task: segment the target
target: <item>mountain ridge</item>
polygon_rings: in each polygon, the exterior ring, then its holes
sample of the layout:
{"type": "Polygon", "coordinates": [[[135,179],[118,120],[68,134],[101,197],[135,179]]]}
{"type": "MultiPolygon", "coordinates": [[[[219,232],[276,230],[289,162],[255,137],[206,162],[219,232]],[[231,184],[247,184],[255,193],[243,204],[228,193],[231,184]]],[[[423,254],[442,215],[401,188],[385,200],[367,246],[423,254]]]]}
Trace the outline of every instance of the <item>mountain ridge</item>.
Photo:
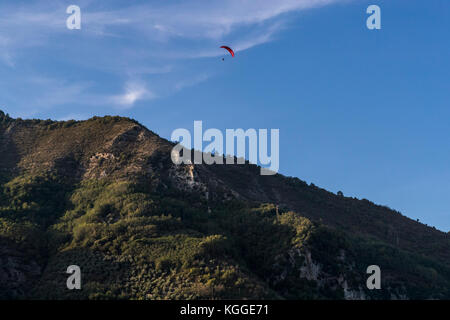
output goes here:
{"type": "Polygon", "coordinates": [[[84,121],[64,121],[13,119],[0,111],[0,182],[2,189],[0,200],[0,259],[11,261],[7,274],[20,274],[0,280],[0,284],[9,283],[6,297],[73,298],[231,298],[403,298],[448,298],[450,285],[450,245],[449,234],[426,226],[386,207],[367,201],[337,195],[297,179],[280,175],[260,176],[257,165],[174,165],[169,156],[174,144],[162,138],[134,120],[120,117],[97,117],[84,121]],[[85,294],[70,294],[64,290],[64,282],[57,284],[54,279],[61,279],[62,261],[70,260],[66,255],[79,259],[90,265],[103,265],[115,280],[120,276],[127,280],[119,286],[112,279],[93,271],[85,294]],[[367,291],[363,280],[366,276],[362,261],[371,260],[373,265],[380,261],[387,265],[387,283],[391,289],[381,292],[367,291]],[[40,259],[30,259],[30,255],[19,253],[24,246],[40,259]],[[166,292],[162,284],[166,279],[176,289],[166,292]],[[377,258],[375,253],[380,251],[382,256],[389,252],[394,258],[377,258]],[[400,265],[409,260],[413,265],[409,270],[400,265]],[[183,287],[183,281],[192,285],[196,290],[183,287]],[[252,256],[260,265],[248,260],[246,254],[252,256]],[[28,285],[19,279],[32,279],[28,285]],[[148,253],[149,247],[160,254],[148,253]],[[140,275],[141,281],[131,280],[140,275]]]}

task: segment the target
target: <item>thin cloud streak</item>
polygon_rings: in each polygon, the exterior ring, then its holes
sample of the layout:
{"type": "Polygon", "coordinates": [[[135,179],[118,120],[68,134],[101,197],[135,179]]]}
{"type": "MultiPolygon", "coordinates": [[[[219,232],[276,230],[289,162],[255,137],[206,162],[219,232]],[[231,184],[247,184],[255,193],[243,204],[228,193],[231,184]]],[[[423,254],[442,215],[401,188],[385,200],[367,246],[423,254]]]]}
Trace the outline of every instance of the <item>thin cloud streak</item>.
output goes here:
{"type": "Polygon", "coordinates": [[[150,100],[156,98],[155,94],[147,89],[145,85],[141,82],[137,82],[131,81],[126,84],[125,92],[121,95],[113,96],[109,99],[111,103],[117,106],[121,109],[128,109],[134,106],[135,103],[142,100],[150,100]]]}
{"type": "MultiPolygon", "coordinates": [[[[87,2],[86,8],[82,7],[82,33],[91,36],[98,36],[113,35],[120,32],[120,27],[129,27],[138,32],[137,36],[156,41],[184,38],[189,39],[222,40],[240,27],[254,25],[258,28],[265,23],[287,13],[309,9],[344,1],[342,0],[265,0],[255,1],[243,0],[211,1],[187,1],[176,6],[157,3],[150,3],[146,5],[134,5],[119,9],[107,11],[95,11],[93,2],[87,2]],[[109,28],[114,30],[104,31],[109,28]]],[[[68,16],[61,4],[51,5],[39,2],[29,9],[13,10],[11,6],[7,6],[2,10],[4,14],[0,16],[0,47],[9,46],[1,41],[2,31],[17,30],[25,36],[38,31],[41,39],[45,39],[54,34],[66,34],[65,21],[68,16]]],[[[46,41],[32,42],[19,40],[8,45],[43,45],[46,41]]],[[[264,28],[260,30],[265,33],[264,28]]]]}
{"type": "Polygon", "coordinates": [[[276,36],[286,27],[287,14],[349,0],[237,0],[219,1],[203,0],[178,2],[177,5],[156,1],[140,5],[129,4],[105,10],[105,4],[98,1],[84,0],[77,1],[82,11],[82,30],[67,30],[66,25],[66,4],[38,0],[29,2],[26,6],[2,2],[0,6],[0,68],[5,69],[4,77],[8,79],[4,87],[6,91],[0,99],[13,104],[14,109],[24,104],[34,113],[40,110],[66,105],[104,106],[109,104],[118,109],[125,110],[132,108],[140,102],[161,98],[210,79],[212,73],[207,70],[189,70],[190,64],[186,64],[186,59],[204,59],[217,57],[224,54],[219,45],[226,44],[232,46],[236,53],[276,40],[276,36]],[[47,81],[29,81],[30,67],[34,74],[46,74],[47,81]],[[84,75],[71,79],[72,69],[84,69],[84,75]],[[200,75],[186,80],[186,75],[194,73],[200,75]],[[53,65],[55,60],[60,60],[58,67],[45,68],[53,65]],[[34,61],[33,66],[27,66],[29,61],[34,61]],[[152,83],[152,90],[148,89],[148,83],[152,83]],[[9,94],[8,91],[16,91],[15,95],[9,94]],[[16,94],[25,90],[28,94],[16,94]],[[108,79],[104,84],[100,79],[108,79]],[[116,91],[119,86],[121,92],[116,91]]]}

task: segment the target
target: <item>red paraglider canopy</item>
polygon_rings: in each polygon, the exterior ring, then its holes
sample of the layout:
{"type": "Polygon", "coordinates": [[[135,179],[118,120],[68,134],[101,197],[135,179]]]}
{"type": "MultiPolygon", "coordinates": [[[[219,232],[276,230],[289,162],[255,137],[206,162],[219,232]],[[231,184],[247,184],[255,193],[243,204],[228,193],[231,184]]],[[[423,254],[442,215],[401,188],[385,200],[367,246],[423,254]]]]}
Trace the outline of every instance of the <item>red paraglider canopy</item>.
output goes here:
{"type": "Polygon", "coordinates": [[[231,47],[226,46],[223,46],[219,47],[227,50],[228,50],[232,56],[233,58],[235,55],[234,51],[230,48],[231,47]]]}

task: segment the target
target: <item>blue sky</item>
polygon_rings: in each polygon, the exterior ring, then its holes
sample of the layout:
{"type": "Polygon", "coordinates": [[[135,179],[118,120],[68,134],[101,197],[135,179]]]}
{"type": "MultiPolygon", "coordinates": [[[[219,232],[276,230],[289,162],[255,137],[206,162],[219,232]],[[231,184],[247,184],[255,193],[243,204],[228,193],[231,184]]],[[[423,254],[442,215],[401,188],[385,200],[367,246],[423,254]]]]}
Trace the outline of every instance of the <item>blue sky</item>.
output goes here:
{"type": "Polygon", "coordinates": [[[149,1],[87,0],[53,1],[8,0],[0,2],[0,107],[14,117],[65,119],[85,119],[95,115],[115,114],[132,117],[167,139],[175,128],[192,129],[194,120],[202,120],[205,128],[280,128],[280,173],[295,176],[334,192],[341,190],[345,195],[363,198],[397,209],[404,214],[445,231],[450,230],[450,44],[448,36],[450,28],[450,3],[446,0],[371,0],[295,0],[149,1]],[[366,8],[371,4],[380,5],[382,12],[382,29],[373,31],[366,29],[366,8]],[[82,30],[66,29],[66,8],[74,3],[82,9],[82,30]],[[219,46],[226,44],[236,49],[236,58],[232,59],[219,46]]]}

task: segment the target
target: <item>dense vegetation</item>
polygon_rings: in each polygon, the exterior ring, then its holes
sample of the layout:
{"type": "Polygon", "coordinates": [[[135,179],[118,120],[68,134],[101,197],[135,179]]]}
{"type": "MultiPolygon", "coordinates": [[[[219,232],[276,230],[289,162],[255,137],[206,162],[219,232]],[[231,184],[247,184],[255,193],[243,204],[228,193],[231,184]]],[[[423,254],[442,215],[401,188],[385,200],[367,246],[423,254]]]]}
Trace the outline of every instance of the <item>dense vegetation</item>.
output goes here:
{"type": "MultiPolygon", "coordinates": [[[[156,135],[140,138],[136,122],[116,117],[98,118],[84,122],[20,121],[12,119],[2,113],[0,117],[0,139],[14,156],[4,157],[0,162],[0,260],[7,263],[0,266],[6,277],[0,277],[0,298],[75,299],[220,299],[247,298],[270,299],[341,299],[350,297],[380,299],[403,298],[425,299],[429,298],[450,299],[450,267],[445,258],[449,252],[432,253],[431,247],[448,249],[448,242],[429,244],[401,246],[381,229],[379,223],[364,222],[375,232],[349,232],[354,226],[340,226],[326,222],[329,212],[314,220],[316,212],[311,209],[306,214],[285,206],[255,201],[249,197],[221,197],[224,190],[216,187],[207,198],[195,188],[189,191],[170,183],[169,165],[164,159],[164,153],[153,151],[146,160],[139,146],[149,140],[160,150],[164,145],[156,135]],[[69,291],[66,287],[66,267],[75,264],[82,269],[82,290],[69,291]],[[375,264],[382,268],[382,290],[367,290],[366,285],[366,267],[375,264]],[[82,146],[71,144],[70,140],[83,139],[82,131],[88,131],[93,140],[82,146]],[[110,137],[112,144],[94,140],[101,135],[110,137]],[[115,157],[92,158],[99,153],[111,152],[115,157]],[[38,154],[36,145],[49,150],[46,154],[38,154]],[[141,164],[148,166],[146,170],[131,170],[141,164]],[[31,129],[33,138],[26,138],[31,129]],[[53,135],[56,129],[58,140],[53,135]]],[[[314,196],[320,199],[323,191],[294,180],[286,180],[297,185],[298,199],[309,198],[311,208],[315,206],[314,196]]],[[[369,215],[382,209],[373,204],[347,199],[341,199],[369,215]]],[[[224,184],[233,177],[233,173],[220,176],[224,184]]],[[[427,235],[433,238],[434,230],[427,235]]]]}

